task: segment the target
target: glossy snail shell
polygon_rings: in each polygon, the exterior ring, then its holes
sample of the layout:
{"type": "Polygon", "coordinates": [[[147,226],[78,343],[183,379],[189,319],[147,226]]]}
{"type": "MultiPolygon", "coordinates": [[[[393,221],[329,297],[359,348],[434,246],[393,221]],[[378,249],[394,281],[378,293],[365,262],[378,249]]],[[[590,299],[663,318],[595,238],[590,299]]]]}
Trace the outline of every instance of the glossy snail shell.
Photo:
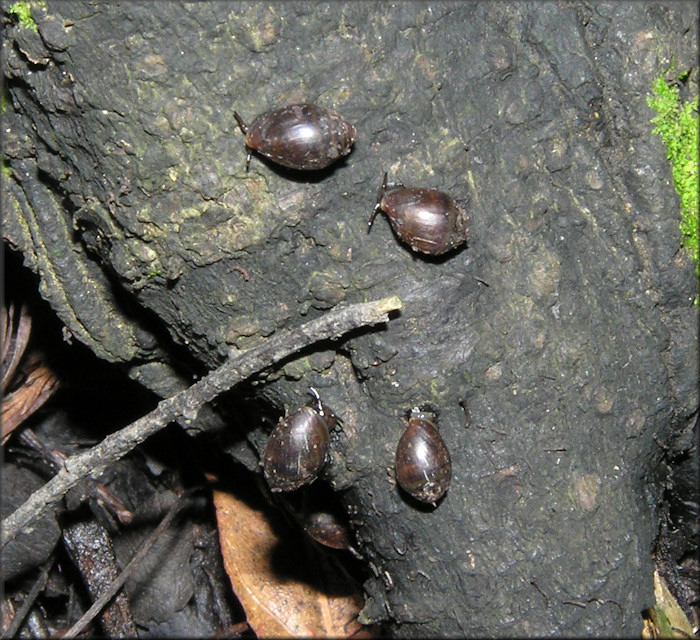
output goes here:
{"type": "Polygon", "coordinates": [[[306,405],[291,415],[279,422],[270,435],[263,452],[263,469],[266,480],[273,492],[292,491],[312,482],[318,477],[327,460],[330,440],[329,433],[338,423],[338,419],[332,411],[322,403],[316,390],[312,388],[310,390],[314,398],[313,406],[306,405]]]}
{"type": "Polygon", "coordinates": [[[468,217],[465,213],[448,194],[435,189],[421,188],[407,188],[402,185],[387,186],[387,175],[385,172],[382,185],[378,195],[377,202],[369,221],[370,229],[377,214],[381,211],[386,215],[396,235],[414,251],[431,255],[440,255],[459,247],[467,241],[467,227],[468,217]]]}
{"type": "Polygon", "coordinates": [[[326,463],[329,445],[329,431],[326,421],[311,407],[305,406],[278,424],[270,435],[263,454],[263,466],[265,478],[273,492],[294,490],[316,479],[326,463]]]}
{"type": "Polygon", "coordinates": [[[237,112],[233,114],[241,130],[245,135],[245,145],[248,152],[246,166],[248,170],[252,149],[280,166],[299,170],[319,170],[325,168],[350,152],[356,136],[356,128],[334,111],[309,103],[290,105],[258,116],[249,126],[245,124],[237,112]]]}
{"type": "Polygon", "coordinates": [[[448,489],[451,478],[451,460],[449,452],[433,421],[422,412],[414,410],[409,418],[407,427],[399,441],[396,452],[396,478],[399,484],[406,492],[419,501],[435,505],[448,489]]]}
{"type": "Polygon", "coordinates": [[[303,526],[306,533],[312,538],[321,544],[328,547],[338,549],[347,549],[351,546],[350,535],[347,526],[338,519],[333,513],[324,511],[315,511],[304,515],[303,526]]]}

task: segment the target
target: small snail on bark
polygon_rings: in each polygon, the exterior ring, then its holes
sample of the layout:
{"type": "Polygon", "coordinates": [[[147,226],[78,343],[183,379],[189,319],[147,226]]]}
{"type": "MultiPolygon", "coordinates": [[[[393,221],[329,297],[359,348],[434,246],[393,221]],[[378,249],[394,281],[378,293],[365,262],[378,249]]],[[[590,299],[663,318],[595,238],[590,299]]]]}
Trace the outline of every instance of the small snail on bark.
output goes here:
{"type": "Polygon", "coordinates": [[[387,185],[387,173],[384,173],[383,182],[377,197],[377,202],[368,222],[370,230],[377,214],[381,211],[386,214],[396,235],[410,246],[412,250],[431,255],[439,255],[455,249],[467,241],[468,234],[467,225],[469,217],[448,194],[435,189],[421,188],[407,188],[401,183],[387,185]]]}
{"type": "Polygon", "coordinates": [[[348,550],[354,557],[361,558],[359,553],[354,547],[352,541],[353,537],[348,515],[342,507],[337,495],[328,484],[317,483],[310,486],[306,486],[297,492],[285,495],[280,502],[288,511],[301,527],[308,537],[323,546],[338,550],[348,550]]]}
{"type": "Polygon", "coordinates": [[[272,161],[285,167],[300,170],[317,170],[325,168],[350,152],[356,136],[356,128],[334,111],[309,103],[291,105],[260,115],[248,126],[235,110],[233,115],[245,137],[245,144],[247,152],[246,170],[249,169],[252,151],[256,151],[272,161]]]}
{"type": "Polygon", "coordinates": [[[448,489],[451,478],[451,460],[449,452],[435,425],[437,418],[435,413],[414,408],[410,414],[407,427],[399,441],[396,452],[396,478],[400,486],[413,497],[422,502],[435,505],[448,489]]]}
{"type": "Polygon", "coordinates": [[[314,400],[312,405],[307,405],[279,422],[270,435],[263,453],[263,467],[265,478],[273,492],[292,491],[312,482],[317,478],[326,463],[329,447],[329,433],[339,421],[332,411],[322,403],[316,389],[310,388],[314,400]]]}
{"type": "Polygon", "coordinates": [[[312,538],[321,544],[328,547],[336,549],[349,549],[351,546],[350,535],[347,526],[333,513],[329,511],[313,511],[304,514],[302,525],[306,533],[312,538]]]}

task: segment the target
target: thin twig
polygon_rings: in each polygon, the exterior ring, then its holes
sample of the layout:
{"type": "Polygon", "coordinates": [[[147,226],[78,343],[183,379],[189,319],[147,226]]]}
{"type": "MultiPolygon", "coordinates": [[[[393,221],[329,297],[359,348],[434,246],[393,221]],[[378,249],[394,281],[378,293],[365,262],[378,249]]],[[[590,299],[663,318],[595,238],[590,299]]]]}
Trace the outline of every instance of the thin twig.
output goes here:
{"type": "Polygon", "coordinates": [[[138,552],[134,555],[125,568],[101,595],[96,599],[88,610],[62,637],[67,638],[74,638],[91,622],[116,594],[134,572],[140,567],[140,563],[155,543],[163,534],[185,502],[185,497],[192,493],[191,491],[180,496],[157,527],[146,539],[138,552]]]}
{"type": "Polygon", "coordinates": [[[47,582],[50,568],[53,563],[53,558],[42,567],[39,575],[33,585],[30,591],[25,597],[20,608],[16,613],[12,622],[6,631],[5,637],[10,638],[15,636],[18,632],[24,620],[27,616],[37,597],[44,588],[47,582]]]}
{"type": "MultiPolygon", "coordinates": [[[[88,495],[106,508],[109,516],[116,516],[119,521],[124,524],[130,523],[133,518],[133,514],[118,496],[104,485],[89,477],[86,481],[86,490],[88,495]]],[[[48,447],[35,433],[32,429],[27,427],[21,430],[17,437],[19,441],[31,448],[39,454],[43,463],[48,466],[51,473],[57,473],[63,466],[68,457],[61,449],[48,447]]]]}
{"type": "MultiPolygon", "coordinates": [[[[81,575],[85,586],[92,599],[97,599],[119,576],[121,571],[115,554],[112,537],[107,530],[95,519],[81,518],[67,523],[63,530],[63,540],[66,551],[81,575]]],[[[109,604],[103,609],[100,618],[102,633],[108,638],[136,638],[138,634],[128,597],[123,590],[116,594],[109,604]]]]}
{"type": "Polygon", "coordinates": [[[232,353],[224,364],[188,388],[160,402],[154,410],[126,427],[106,437],[102,442],[88,450],[67,459],[62,469],[48,482],[34,493],[4,521],[2,528],[2,547],[46,512],[85,477],[99,475],[107,465],[121,458],[139,444],[172,422],[182,418],[186,423],[194,420],[202,406],[241,381],[313,343],[324,340],[335,340],[351,330],[388,321],[390,312],[401,308],[402,302],[395,296],[375,301],[350,305],[330,312],[295,329],[281,331],[259,345],[241,353],[232,353]]]}

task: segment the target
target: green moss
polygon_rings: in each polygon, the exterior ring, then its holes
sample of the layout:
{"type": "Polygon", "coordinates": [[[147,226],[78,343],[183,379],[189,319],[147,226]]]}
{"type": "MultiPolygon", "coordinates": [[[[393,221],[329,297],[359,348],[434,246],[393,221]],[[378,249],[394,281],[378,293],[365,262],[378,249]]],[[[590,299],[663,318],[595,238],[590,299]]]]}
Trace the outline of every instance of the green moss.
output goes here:
{"type": "Polygon", "coordinates": [[[11,16],[15,16],[22,27],[36,31],[38,31],[36,23],[33,18],[31,12],[31,8],[29,2],[19,1],[11,5],[8,11],[11,16]]]}
{"type": "MultiPolygon", "coordinates": [[[[680,227],[682,235],[682,244],[692,253],[696,263],[696,274],[700,276],[700,260],[698,244],[698,99],[681,104],[677,85],[666,82],[662,73],[653,86],[653,94],[647,98],[648,105],[658,113],[651,121],[655,126],[653,133],[659,134],[667,148],[667,158],[671,161],[674,185],[681,201],[681,218],[680,227]]],[[[684,75],[678,76],[678,80],[684,79],[684,75]]]]}

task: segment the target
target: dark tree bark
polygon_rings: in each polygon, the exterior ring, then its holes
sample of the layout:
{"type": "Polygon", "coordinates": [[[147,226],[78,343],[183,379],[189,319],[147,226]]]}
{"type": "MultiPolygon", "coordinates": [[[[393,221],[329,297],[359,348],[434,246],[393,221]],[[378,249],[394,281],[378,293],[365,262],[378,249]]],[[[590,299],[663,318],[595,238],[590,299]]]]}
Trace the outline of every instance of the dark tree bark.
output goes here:
{"type": "MultiPolygon", "coordinates": [[[[42,291],[72,335],[164,396],[183,388],[188,372],[215,368],[227,355],[343,303],[400,296],[404,314],[388,326],[306,354],[257,379],[259,393],[273,406],[297,408],[312,384],[343,421],[326,479],[354,514],[359,546],[378,573],[368,581],[364,620],[394,619],[399,635],[638,635],[640,611],[653,603],[651,546],[656,532],[653,508],[659,495],[657,439],[670,444],[689,433],[697,413],[696,288],[691,259],[680,247],[678,203],[662,143],[652,132],[646,99],[653,81],[674,59],[677,69],[693,69],[690,87],[697,94],[697,3],[648,4],[456,3],[93,3],[48,0],[32,9],[38,32],[11,21],[5,27],[2,61],[9,101],[4,116],[4,237],[41,276],[42,291]],[[337,110],[357,127],[358,139],[348,160],[315,177],[284,171],[255,158],[246,174],[244,142],[232,114],[234,107],[246,120],[275,107],[308,100],[337,110]],[[408,186],[438,187],[463,204],[471,218],[469,247],[438,260],[412,255],[380,218],[367,236],[367,222],[384,169],[408,186]],[[439,429],[452,453],[453,477],[448,495],[435,509],[419,508],[396,489],[391,470],[406,410],[424,402],[440,409],[439,429]]],[[[237,423],[229,435],[231,455],[253,467],[270,428],[237,423]]],[[[201,430],[217,421],[213,413],[199,418],[201,430]]]]}

